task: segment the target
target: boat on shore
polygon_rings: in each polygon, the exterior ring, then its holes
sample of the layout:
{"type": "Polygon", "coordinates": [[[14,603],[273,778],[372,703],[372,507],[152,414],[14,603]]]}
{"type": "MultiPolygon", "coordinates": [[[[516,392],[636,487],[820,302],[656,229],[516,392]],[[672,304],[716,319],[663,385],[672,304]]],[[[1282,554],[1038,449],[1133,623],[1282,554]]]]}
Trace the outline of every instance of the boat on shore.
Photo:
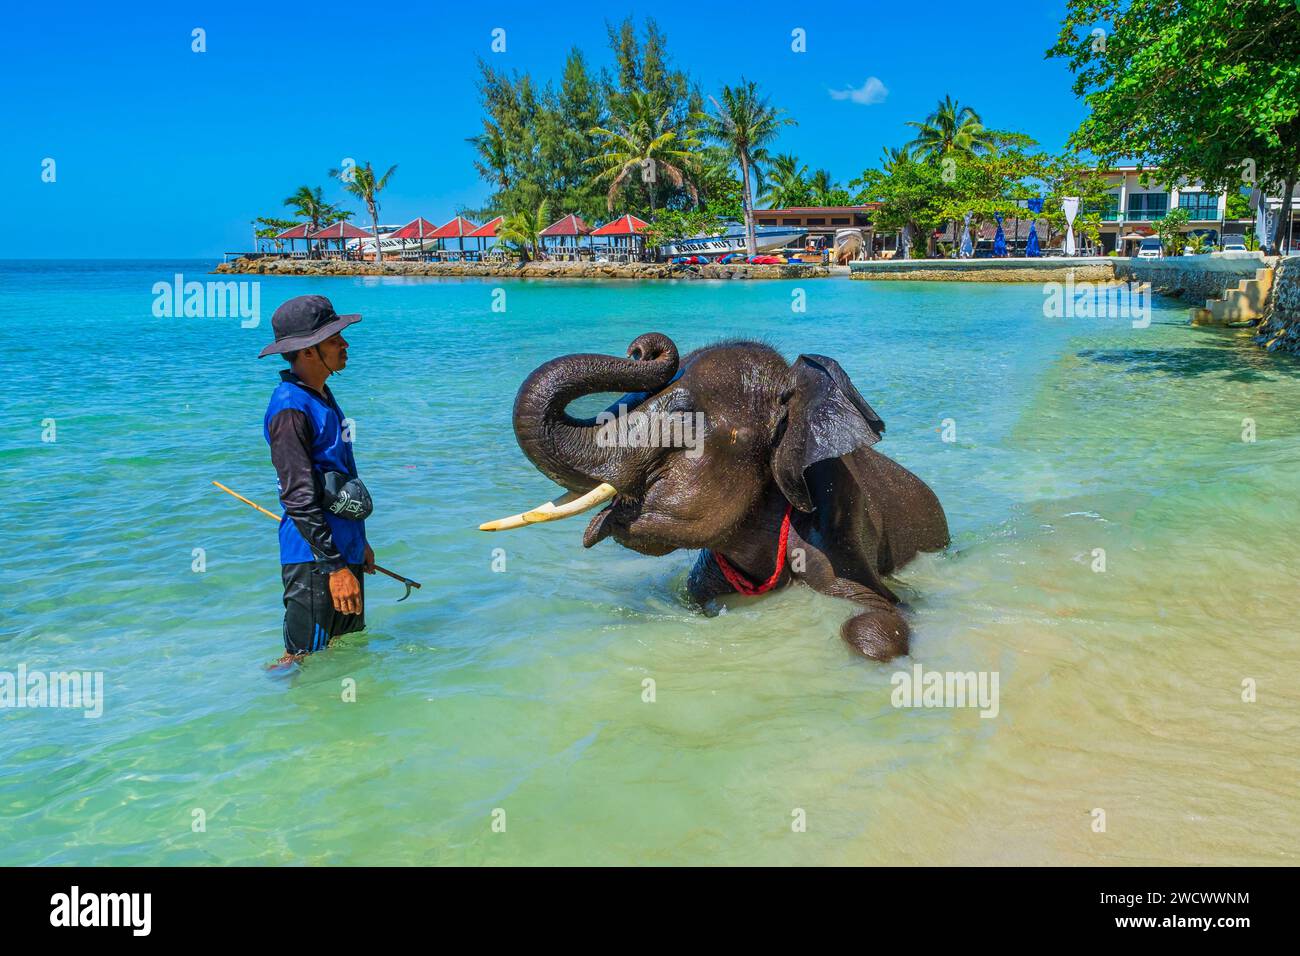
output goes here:
{"type": "MultiPolygon", "coordinates": [[[[723,223],[723,231],[715,234],[703,234],[666,243],[659,247],[659,255],[668,258],[706,254],[712,256],[723,256],[729,253],[746,251],[746,237],[744,223],[734,222],[723,223]]],[[[757,251],[761,253],[783,248],[797,241],[808,230],[797,227],[771,226],[756,226],[754,228],[757,251]]]]}

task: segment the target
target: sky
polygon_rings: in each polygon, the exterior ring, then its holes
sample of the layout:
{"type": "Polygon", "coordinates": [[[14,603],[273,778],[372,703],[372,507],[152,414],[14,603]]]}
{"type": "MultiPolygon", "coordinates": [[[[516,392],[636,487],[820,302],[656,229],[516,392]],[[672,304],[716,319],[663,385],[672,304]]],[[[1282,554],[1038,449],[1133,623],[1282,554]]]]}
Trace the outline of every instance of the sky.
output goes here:
{"type": "MultiPolygon", "coordinates": [[[[593,69],[613,64],[604,24],[643,14],[644,4],[503,3],[115,4],[80,2],[11,4],[0,32],[1,173],[6,184],[7,229],[0,233],[0,258],[208,258],[251,247],[251,220],[258,216],[290,218],[281,201],[302,184],[325,187],[328,199],[345,198],[327,172],[348,158],[399,169],[381,200],[381,222],[404,223],[420,215],[440,225],[462,208],[480,206],[490,192],[473,167],[469,137],[480,131],[476,60],[557,81],[568,49],[581,47],[593,69]],[[495,28],[505,29],[505,53],[490,49],[495,28]],[[205,30],[206,52],[192,51],[194,29],[205,30]],[[51,158],[55,181],[42,181],[51,158]]],[[[799,123],[784,130],[775,151],[795,153],[810,169],[825,167],[842,184],[876,164],[883,148],[909,140],[908,120],[922,120],[946,93],[979,111],[988,126],[1026,131],[1048,149],[1059,149],[1084,115],[1064,62],[1043,57],[1058,31],[1065,0],[1000,0],[999,4],[860,2],[850,4],[776,3],[652,5],[673,63],[688,70],[707,94],[746,76],[799,123]],[[805,30],[806,52],[792,51],[795,29],[805,30]]]]}

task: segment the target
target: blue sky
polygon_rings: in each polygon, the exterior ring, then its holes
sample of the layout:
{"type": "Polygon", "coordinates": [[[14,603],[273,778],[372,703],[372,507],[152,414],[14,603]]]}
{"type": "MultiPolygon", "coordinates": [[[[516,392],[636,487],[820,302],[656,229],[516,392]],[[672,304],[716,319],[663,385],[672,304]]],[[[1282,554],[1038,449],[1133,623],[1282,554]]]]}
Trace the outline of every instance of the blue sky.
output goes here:
{"type": "MultiPolygon", "coordinates": [[[[9,207],[0,257],[209,257],[249,247],[251,218],[287,215],[280,202],[300,184],[323,185],[331,199],[342,196],[326,172],[347,157],[400,167],[380,210],[383,221],[404,223],[419,214],[441,224],[461,206],[477,206],[487,196],[465,139],[478,131],[480,115],[474,88],[476,57],[544,79],[557,78],[568,48],[578,45],[594,67],[611,63],[604,23],[646,9],[644,4],[358,4],[20,4],[9,7],[0,40],[5,140],[0,156],[9,207]],[[191,53],[191,30],[206,29],[207,53],[191,53]],[[506,29],[507,52],[491,53],[491,30],[506,29]],[[55,159],[57,181],[41,182],[42,160],[55,159]]],[[[979,110],[989,125],[1027,131],[1049,149],[1059,148],[1084,114],[1062,61],[1043,59],[1061,20],[1063,0],[1002,0],[997,4],[869,2],[845,5],[772,3],[654,5],[672,57],[710,91],[745,74],[800,123],[786,130],[778,147],[845,182],[876,162],[882,147],[907,141],[906,120],[923,118],[946,93],[979,110]],[[807,53],[791,52],[791,30],[806,30],[807,53]],[[872,96],[835,97],[831,91],[863,88],[873,76],[872,96]]]]}

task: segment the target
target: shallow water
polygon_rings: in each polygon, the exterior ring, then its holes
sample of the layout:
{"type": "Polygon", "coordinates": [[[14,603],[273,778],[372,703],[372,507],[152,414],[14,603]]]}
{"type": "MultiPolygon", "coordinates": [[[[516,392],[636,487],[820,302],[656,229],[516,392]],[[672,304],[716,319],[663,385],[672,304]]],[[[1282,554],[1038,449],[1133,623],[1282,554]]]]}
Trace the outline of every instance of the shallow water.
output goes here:
{"type": "Polygon", "coordinates": [[[57,709],[0,711],[0,840],[11,863],[1297,863],[1300,849],[1296,566],[1300,565],[1300,363],[1256,350],[1235,334],[1186,327],[1186,304],[1157,298],[1149,329],[1122,319],[1045,319],[1039,286],[847,282],[632,283],[275,278],[261,281],[261,326],[244,330],[236,319],[154,319],[153,282],[204,278],[204,263],[9,263],[0,264],[0,456],[14,514],[2,527],[0,669],[103,671],[104,716],[57,709]],[[882,449],[932,484],[948,512],[953,548],[909,565],[895,583],[911,607],[913,658],[883,666],[852,657],[836,636],[848,606],[799,588],[697,617],[680,600],[689,554],[644,558],[609,541],[584,552],[580,520],[489,537],[474,526],[549,498],[553,489],[513,443],[509,411],[518,382],[541,361],[572,350],[621,354],[637,333],[668,332],[684,350],[724,337],[762,337],[791,357],[802,351],[835,356],[889,425],[882,449]],[[425,584],[404,604],[394,581],[367,579],[369,628],[277,678],[264,667],[281,652],[278,561],[271,522],[211,488],[216,478],[269,507],[276,493],[260,421],[279,366],[255,360],[276,303],[304,291],[330,294],[339,310],[365,313],[335,393],[357,424],[357,459],[379,506],[368,527],[379,561],[425,584]],[[932,670],[998,672],[1000,713],[892,707],[890,675],[915,663],[932,670]],[[807,313],[791,312],[793,288],[807,291],[807,313]],[[505,289],[507,312],[492,312],[493,288],[505,289]],[[1242,702],[1244,679],[1256,682],[1257,701],[1242,702]],[[42,442],[43,420],[53,418],[57,441],[42,442]],[[505,572],[493,572],[493,548],[504,548],[505,572]]]}

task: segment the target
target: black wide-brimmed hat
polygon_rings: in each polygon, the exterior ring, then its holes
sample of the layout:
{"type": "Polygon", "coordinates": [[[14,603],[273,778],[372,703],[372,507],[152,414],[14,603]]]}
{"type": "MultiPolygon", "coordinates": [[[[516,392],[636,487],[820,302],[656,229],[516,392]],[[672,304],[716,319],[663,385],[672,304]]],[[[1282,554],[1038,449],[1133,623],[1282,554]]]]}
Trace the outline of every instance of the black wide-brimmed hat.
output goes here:
{"type": "Polygon", "coordinates": [[[338,315],[327,297],[317,295],[303,295],[288,300],[278,307],[271,318],[275,341],[260,352],[259,358],[269,355],[301,350],[317,344],[329,338],[347,326],[360,321],[362,316],[358,314],[338,315]]]}

